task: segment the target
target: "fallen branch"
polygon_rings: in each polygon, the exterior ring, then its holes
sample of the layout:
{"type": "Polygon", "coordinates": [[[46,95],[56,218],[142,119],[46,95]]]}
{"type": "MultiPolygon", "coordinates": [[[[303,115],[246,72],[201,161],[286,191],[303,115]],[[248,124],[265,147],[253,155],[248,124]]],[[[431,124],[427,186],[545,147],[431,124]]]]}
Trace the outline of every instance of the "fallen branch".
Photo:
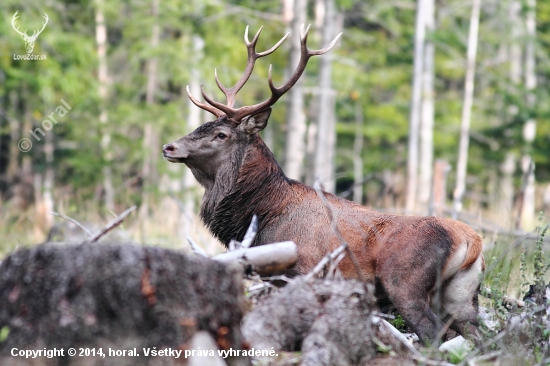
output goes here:
{"type": "Polygon", "coordinates": [[[325,266],[333,261],[341,254],[345,251],[346,251],[346,245],[343,244],[340,246],[332,252],[324,256],[322,260],[305,276],[305,279],[308,280],[312,279],[315,276],[322,271],[325,266]]]}
{"type": "MultiPolygon", "coordinates": [[[[318,196],[325,207],[328,215],[331,222],[331,227],[339,241],[341,245],[347,253],[358,275],[358,279],[362,282],[366,282],[366,279],[362,271],[358,261],[354,254],[349,247],[348,243],[345,240],[338,229],[335,215],[334,215],[332,206],[326,197],[321,189],[319,180],[315,181],[314,188],[318,196]]],[[[337,256],[333,257],[336,258],[337,256]]]]}
{"type": "Polygon", "coordinates": [[[121,224],[126,217],[133,211],[138,207],[134,205],[122,213],[114,220],[113,220],[97,233],[90,238],[89,242],[96,242],[102,237],[110,231],[121,224]]]}
{"type": "Polygon", "coordinates": [[[381,324],[390,334],[404,345],[412,354],[418,356],[422,356],[419,352],[408,340],[404,335],[386,320],[377,316],[373,316],[373,324],[381,324]]]}
{"type": "Polygon", "coordinates": [[[469,363],[469,361],[475,358],[480,351],[485,349],[489,346],[495,343],[496,343],[505,337],[508,333],[506,329],[497,334],[495,337],[488,339],[479,346],[464,358],[458,365],[459,366],[464,366],[469,363]]]}
{"type": "Polygon", "coordinates": [[[211,258],[214,260],[225,263],[234,262],[238,262],[245,266],[251,265],[255,271],[261,275],[268,275],[273,273],[282,271],[290,267],[296,263],[298,255],[295,242],[290,241],[264,245],[251,248],[244,248],[226,252],[211,258]]]}
{"type": "Polygon", "coordinates": [[[209,257],[205,251],[195,242],[194,241],[190,236],[186,236],[188,242],[193,252],[198,255],[204,257],[209,257]]]}
{"type": "MultiPolygon", "coordinates": [[[[519,308],[523,308],[525,307],[525,303],[524,301],[518,300],[506,295],[502,295],[502,305],[504,305],[508,310],[511,306],[509,305],[514,305],[518,307],[519,308]]],[[[480,295],[490,299],[492,298],[492,290],[484,286],[480,292],[480,295]]]]}
{"type": "Polygon", "coordinates": [[[241,248],[246,248],[250,247],[254,240],[257,234],[258,230],[258,219],[257,215],[253,215],[253,217],[241,244],[241,248]]]}
{"type": "Polygon", "coordinates": [[[238,249],[250,247],[254,240],[256,236],[258,229],[258,220],[257,215],[253,215],[251,222],[246,232],[242,242],[240,242],[234,239],[230,240],[228,246],[228,250],[233,251],[238,249]]]}
{"type": "Polygon", "coordinates": [[[502,351],[495,351],[484,355],[478,356],[468,361],[468,365],[471,366],[475,366],[477,361],[478,362],[483,361],[487,361],[500,356],[502,353],[502,351]]]}
{"type": "MultiPolygon", "coordinates": [[[[453,364],[443,361],[437,360],[433,360],[421,354],[409,341],[406,336],[385,320],[374,314],[373,319],[373,324],[381,324],[388,332],[392,336],[405,346],[406,349],[410,351],[411,357],[417,361],[423,364],[433,366],[452,366],[453,364]]],[[[414,339],[413,335],[411,338],[414,339]]]]}
{"type": "Polygon", "coordinates": [[[263,281],[283,281],[289,283],[294,280],[284,275],[274,275],[276,276],[264,277],[259,278],[263,281]]]}
{"type": "Polygon", "coordinates": [[[86,227],[76,220],[70,217],[60,213],[55,212],[51,211],[53,212],[48,212],[49,214],[60,217],[69,221],[73,223],[79,227],[88,234],[89,237],[92,237],[93,235],[86,227]]]}

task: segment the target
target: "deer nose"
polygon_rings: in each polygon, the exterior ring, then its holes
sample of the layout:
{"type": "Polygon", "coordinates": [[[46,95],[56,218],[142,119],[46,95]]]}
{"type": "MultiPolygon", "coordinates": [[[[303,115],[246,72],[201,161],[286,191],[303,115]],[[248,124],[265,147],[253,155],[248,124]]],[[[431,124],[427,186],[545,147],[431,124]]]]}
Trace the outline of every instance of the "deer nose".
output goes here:
{"type": "Polygon", "coordinates": [[[163,151],[164,153],[169,152],[173,152],[177,149],[176,148],[172,143],[168,144],[165,144],[163,147],[163,151]]]}

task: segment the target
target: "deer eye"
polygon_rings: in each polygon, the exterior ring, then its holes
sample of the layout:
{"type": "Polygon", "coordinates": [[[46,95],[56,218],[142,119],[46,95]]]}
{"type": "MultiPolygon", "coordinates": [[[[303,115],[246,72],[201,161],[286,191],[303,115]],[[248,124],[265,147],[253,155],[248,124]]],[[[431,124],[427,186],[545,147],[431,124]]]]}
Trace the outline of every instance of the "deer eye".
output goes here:
{"type": "Polygon", "coordinates": [[[223,140],[224,139],[227,137],[224,133],[219,133],[217,136],[218,138],[223,140]]]}

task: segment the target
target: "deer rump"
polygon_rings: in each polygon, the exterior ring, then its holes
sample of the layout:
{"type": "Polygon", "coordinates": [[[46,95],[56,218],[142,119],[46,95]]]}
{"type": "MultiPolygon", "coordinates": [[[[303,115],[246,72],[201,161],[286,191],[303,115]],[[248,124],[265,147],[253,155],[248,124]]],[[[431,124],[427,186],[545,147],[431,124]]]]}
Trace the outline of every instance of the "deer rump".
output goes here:
{"type": "MultiPolygon", "coordinates": [[[[250,43],[245,32],[249,60],[244,76],[231,88],[225,88],[216,77],[216,82],[227,98],[227,105],[212,101],[203,91],[203,95],[208,104],[203,104],[189,94],[191,100],[198,106],[216,115],[218,119],[204,124],[188,135],[163,147],[163,153],[168,162],[185,163],[205,190],[200,216],[211,231],[226,246],[231,239],[242,240],[253,214],[259,215],[259,230],[253,246],[292,239],[298,245],[298,263],[289,275],[307,274],[326,253],[340,245],[333,231],[325,206],[312,188],[286,177],[273,155],[258,134],[267,125],[272,105],[298,80],[310,57],[327,52],[336,40],[322,50],[310,51],[306,47],[307,30],[301,34],[302,58],[294,74],[289,81],[279,88],[274,87],[270,75],[269,84],[272,94],[270,98],[256,105],[234,108],[235,95],[250,76],[256,59],[273,52],[282,41],[268,51],[256,54],[255,47],[260,31],[250,43]]],[[[324,193],[332,205],[339,229],[357,258],[364,274],[375,286],[378,298],[390,301],[425,344],[435,340],[445,324],[465,336],[473,335],[477,328],[477,294],[484,265],[481,239],[468,225],[443,218],[403,216],[380,213],[349,201],[324,193]]],[[[344,277],[351,278],[357,275],[348,257],[338,265],[344,277]]]]}

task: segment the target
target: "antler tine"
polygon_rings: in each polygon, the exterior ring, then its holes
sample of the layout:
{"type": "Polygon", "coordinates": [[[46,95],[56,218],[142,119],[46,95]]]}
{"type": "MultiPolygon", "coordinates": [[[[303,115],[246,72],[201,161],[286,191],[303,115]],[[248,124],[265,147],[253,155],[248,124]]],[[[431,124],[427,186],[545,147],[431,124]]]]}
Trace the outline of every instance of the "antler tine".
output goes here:
{"type": "Polygon", "coordinates": [[[287,39],[290,34],[290,32],[287,32],[273,47],[268,50],[265,51],[260,53],[257,53],[257,58],[260,58],[268,55],[272,53],[276,50],[277,50],[280,45],[287,39]]]}
{"type": "Polygon", "coordinates": [[[214,113],[218,118],[222,115],[225,115],[229,117],[232,117],[235,111],[235,109],[226,105],[223,104],[215,101],[207,95],[206,94],[202,85],[201,86],[201,90],[203,97],[205,100],[207,102],[216,109],[220,111],[221,111],[221,115],[219,115],[215,113],[214,113]]]}
{"type": "Polygon", "coordinates": [[[49,18],[45,12],[44,19],[45,19],[45,23],[44,21],[43,24],[42,29],[38,31],[37,35],[39,35],[45,28],[48,22],[49,18]]]}
{"type": "MultiPolygon", "coordinates": [[[[186,90],[189,98],[196,106],[209,112],[213,114],[217,117],[224,115],[224,113],[218,109],[210,105],[202,103],[195,98],[191,93],[189,87],[189,85],[187,85],[186,90]]],[[[203,88],[202,84],[201,86],[201,90],[203,90],[203,88]]],[[[204,91],[203,91],[203,95],[204,95],[204,91]]]]}
{"type": "Polygon", "coordinates": [[[16,13],[13,15],[11,25],[12,23],[12,28],[18,33],[21,35],[26,35],[26,30],[25,33],[24,33],[19,30],[19,27],[16,27],[16,22],[19,17],[18,12],[17,10],[16,13]]]}
{"type": "Polygon", "coordinates": [[[253,114],[269,107],[276,103],[278,99],[294,86],[294,84],[298,81],[306,67],[309,60],[312,56],[322,55],[330,50],[335,44],[341,35],[342,33],[338,34],[329,45],[322,49],[310,51],[307,47],[307,38],[310,27],[310,25],[304,30],[304,25],[301,26],[301,55],[299,63],[294,73],[288,81],[279,88],[275,87],[272,80],[271,65],[268,74],[268,81],[271,92],[271,97],[261,103],[251,106],[240,107],[233,116],[234,120],[238,121],[244,117],[253,114]]]}
{"type": "Polygon", "coordinates": [[[301,43],[303,46],[307,51],[310,57],[324,54],[331,50],[334,46],[343,33],[344,32],[341,32],[332,40],[330,44],[323,48],[319,50],[308,50],[306,44],[308,35],[310,27],[310,25],[309,24],[304,32],[304,26],[302,23],[300,31],[301,35],[301,43]]]}
{"type": "Polygon", "coordinates": [[[252,42],[249,41],[248,38],[249,25],[247,25],[245,29],[244,40],[247,47],[251,46],[251,44],[254,48],[260,35],[262,30],[263,30],[263,26],[262,25],[253,38],[252,42]]]}

